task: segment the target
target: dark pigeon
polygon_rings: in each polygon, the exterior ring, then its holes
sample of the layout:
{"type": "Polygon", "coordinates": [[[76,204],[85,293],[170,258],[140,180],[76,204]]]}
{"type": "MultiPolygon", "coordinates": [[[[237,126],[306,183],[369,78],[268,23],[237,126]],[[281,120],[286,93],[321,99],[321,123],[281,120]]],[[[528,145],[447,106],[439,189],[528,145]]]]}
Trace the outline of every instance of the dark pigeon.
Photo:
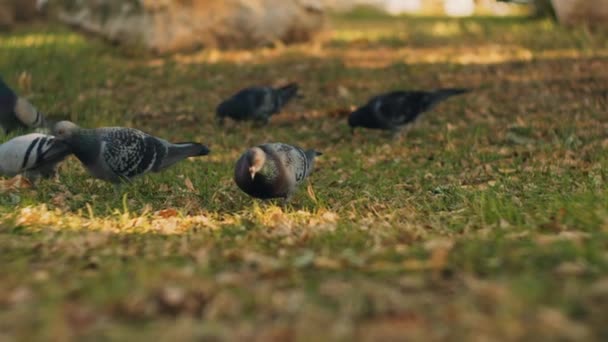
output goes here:
{"type": "Polygon", "coordinates": [[[440,89],[438,90],[429,92],[421,91],[396,91],[380,95],[374,97],[365,105],[357,109],[349,116],[348,121],[349,126],[354,130],[355,127],[363,127],[373,129],[389,130],[397,133],[402,127],[412,122],[421,114],[432,109],[439,103],[449,97],[469,92],[469,89],[440,89]]]}
{"type": "Polygon", "coordinates": [[[174,143],[152,136],[133,128],[113,127],[108,127],[92,129],[83,129],[68,121],[62,121],[56,124],[54,131],[58,139],[65,142],[71,147],[74,154],[83,164],[94,177],[114,183],[119,183],[130,180],[135,177],[150,172],[159,172],[186,158],[206,155],[211,151],[205,146],[195,142],[174,143]]]}
{"type": "Polygon", "coordinates": [[[296,83],[291,83],[287,85],[279,88],[263,87],[250,87],[242,90],[220,104],[216,110],[216,116],[221,125],[225,118],[229,117],[237,121],[243,121],[250,120],[267,124],[271,116],[280,112],[285,105],[297,94],[299,88],[296,83]]]}
{"type": "Polygon", "coordinates": [[[234,176],[235,182],[240,189],[252,197],[264,199],[281,198],[286,202],[290,199],[298,185],[311,174],[316,159],[321,153],[314,150],[303,150],[298,147],[280,143],[268,143],[248,149],[237,161],[234,176]]]}
{"type": "Polygon", "coordinates": [[[35,128],[44,127],[46,122],[44,115],[37,110],[32,104],[25,99],[18,96],[0,77],[0,131],[2,131],[6,134],[19,129],[35,128]]]}

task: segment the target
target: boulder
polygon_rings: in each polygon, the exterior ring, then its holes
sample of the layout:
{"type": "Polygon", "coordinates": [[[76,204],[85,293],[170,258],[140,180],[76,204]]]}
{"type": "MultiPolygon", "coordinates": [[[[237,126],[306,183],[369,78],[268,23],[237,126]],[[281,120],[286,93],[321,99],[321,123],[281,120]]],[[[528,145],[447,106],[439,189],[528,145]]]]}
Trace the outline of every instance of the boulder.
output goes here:
{"type": "Polygon", "coordinates": [[[55,0],[55,9],[61,21],[128,46],[132,45],[141,46],[158,53],[165,53],[194,50],[200,48],[246,48],[269,45],[277,42],[288,43],[307,41],[324,28],[325,18],[322,3],[318,0],[130,0],[55,0]]]}
{"type": "Polygon", "coordinates": [[[563,24],[570,25],[584,23],[594,25],[601,25],[608,26],[608,0],[552,0],[553,6],[559,22],[563,24]]]}
{"type": "Polygon", "coordinates": [[[37,0],[0,0],[0,28],[5,29],[10,28],[18,21],[25,21],[30,20],[39,15],[37,8],[37,0]]]}

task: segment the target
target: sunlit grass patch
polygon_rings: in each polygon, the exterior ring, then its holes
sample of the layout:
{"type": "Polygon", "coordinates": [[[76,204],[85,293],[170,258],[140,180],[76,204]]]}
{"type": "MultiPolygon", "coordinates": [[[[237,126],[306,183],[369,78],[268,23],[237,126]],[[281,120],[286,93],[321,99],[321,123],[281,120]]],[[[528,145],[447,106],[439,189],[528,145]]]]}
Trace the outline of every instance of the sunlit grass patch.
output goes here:
{"type": "Polygon", "coordinates": [[[54,47],[61,46],[65,48],[85,45],[86,41],[82,36],[75,33],[55,34],[48,34],[34,33],[32,34],[14,36],[9,36],[0,38],[0,44],[3,49],[24,49],[26,48],[31,49],[43,47],[54,46],[54,47]]]}

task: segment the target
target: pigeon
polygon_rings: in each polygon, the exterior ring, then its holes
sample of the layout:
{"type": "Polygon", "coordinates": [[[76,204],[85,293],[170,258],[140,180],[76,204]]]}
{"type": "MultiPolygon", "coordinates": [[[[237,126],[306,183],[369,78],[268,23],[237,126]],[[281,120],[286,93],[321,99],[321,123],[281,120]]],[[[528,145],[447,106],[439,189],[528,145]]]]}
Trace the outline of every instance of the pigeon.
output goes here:
{"type": "Polygon", "coordinates": [[[286,202],[290,199],[296,188],[313,170],[315,158],[323,154],[312,149],[305,151],[298,147],[282,143],[267,143],[248,149],[236,162],[234,178],[235,182],[240,189],[252,197],[263,199],[282,198],[286,202]]]}
{"type": "Polygon", "coordinates": [[[0,130],[6,134],[18,129],[35,128],[45,127],[46,122],[44,115],[37,110],[30,102],[23,98],[16,95],[14,91],[0,78],[0,130]]]}
{"type": "Polygon", "coordinates": [[[72,153],[69,146],[59,141],[54,136],[36,133],[29,134],[16,137],[0,145],[0,174],[11,177],[20,174],[24,174],[28,179],[46,178],[53,177],[56,173],[56,166],[68,156],[72,153]]]}
{"type": "Polygon", "coordinates": [[[280,112],[283,107],[297,94],[299,87],[296,83],[291,83],[285,86],[277,88],[255,86],[243,89],[219,105],[216,110],[216,116],[220,124],[223,124],[225,117],[229,117],[237,121],[251,120],[267,124],[271,116],[280,112]]]}
{"type": "Polygon", "coordinates": [[[172,143],[145,133],[137,129],[120,127],[107,127],[91,129],[82,128],[69,121],[60,121],[54,126],[54,131],[58,139],[65,142],[71,147],[74,154],[94,177],[117,184],[130,181],[135,177],[150,172],[159,172],[186,158],[206,155],[210,153],[209,147],[193,142],[172,143]]]}
{"type": "Polygon", "coordinates": [[[348,119],[348,123],[352,130],[357,127],[364,127],[374,129],[390,130],[396,133],[400,128],[413,121],[422,113],[431,110],[440,102],[451,96],[469,92],[469,89],[440,89],[431,92],[421,91],[395,91],[379,95],[370,99],[368,103],[352,112],[348,119]]]}

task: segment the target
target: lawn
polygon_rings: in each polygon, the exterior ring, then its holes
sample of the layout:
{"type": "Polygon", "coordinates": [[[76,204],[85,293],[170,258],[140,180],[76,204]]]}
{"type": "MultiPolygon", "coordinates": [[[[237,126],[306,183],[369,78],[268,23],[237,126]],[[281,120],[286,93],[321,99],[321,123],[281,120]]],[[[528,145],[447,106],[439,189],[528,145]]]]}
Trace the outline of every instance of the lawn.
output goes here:
{"type": "Polygon", "coordinates": [[[85,127],[128,125],[176,141],[196,140],[211,146],[212,155],[183,162],[165,172],[144,177],[119,189],[89,177],[74,157],[62,165],[59,178],[34,184],[0,178],[0,340],[256,340],[260,341],[387,340],[606,340],[608,331],[608,31],[562,28],[547,20],[516,18],[491,19],[391,18],[360,12],[333,18],[330,31],[316,43],[243,51],[213,51],[160,57],[118,47],[54,24],[40,23],[0,34],[0,75],[53,119],[70,118],[85,127]],[[246,148],[267,141],[280,141],[323,151],[314,173],[288,205],[251,199],[240,191],[232,181],[234,162],[246,148]],[[353,137],[345,121],[349,110],[375,94],[393,89],[432,89],[440,87],[471,87],[474,92],[450,99],[425,115],[400,139],[382,132],[358,130],[353,137]],[[280,84],[299,81],[303,94],[265,128],[230,123],[221,129],[214,124],[215,105],[245,84],[280,84]]]}

